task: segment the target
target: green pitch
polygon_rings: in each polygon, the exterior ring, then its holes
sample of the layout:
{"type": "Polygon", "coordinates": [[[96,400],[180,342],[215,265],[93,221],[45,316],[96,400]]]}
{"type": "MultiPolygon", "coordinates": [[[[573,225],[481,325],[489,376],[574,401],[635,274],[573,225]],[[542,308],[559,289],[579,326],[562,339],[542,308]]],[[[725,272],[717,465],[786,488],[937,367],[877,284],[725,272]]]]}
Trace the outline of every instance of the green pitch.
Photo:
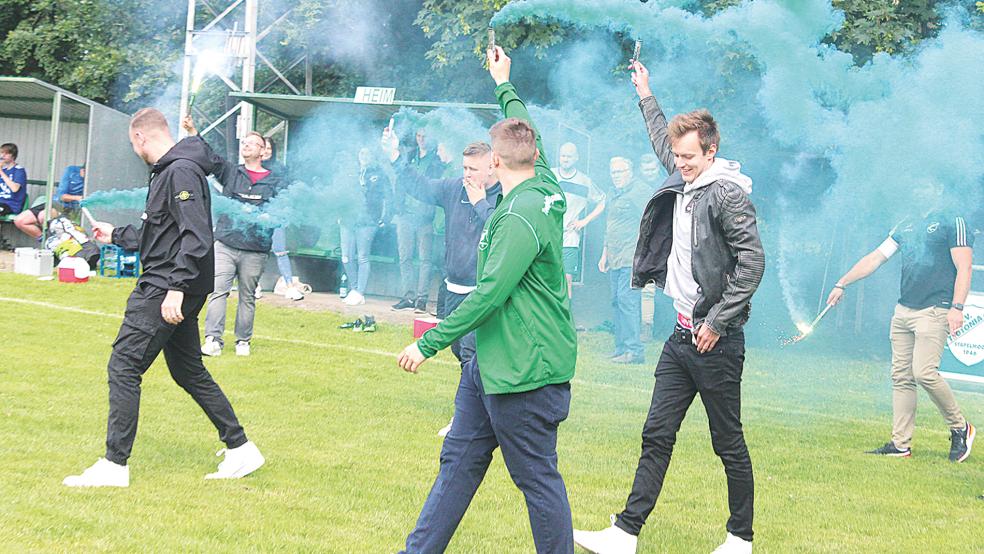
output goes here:
{"type": "MultiPolygon", "coordinates": [[[[252,357],[236,358],[231,352],[205,363],[230,398],[248,434],[266,456],[268,465],[242,481],[203,481],[219,460],[216,432],[193,401],[171,381],[162,358],[146,373],[128,490],[75,490],[61,486],[62,477],[80,472],[103,454],[107,406],[106,364],[132,282],[104,280],[71,286],[0,272],[0,319],[4,328],[0,366],[0,552],[184,551],[395,552],[402,546],[436,474],[441,441],[435,434],[450,418],[458,371],[448,352],[425,365],[419,375],[407,375],[395,366],[395,353],[411,340],[409,329],[382,325],[374,335],[337,330],[341,316],[259,304],[252,357]]],[[[860,453],[889,439],[890,397],[886,363],[775,349],[749,351],[744,378],[744,424],[756,475],[755,552],[972,552],[984,548],[984,460],[984,441],[965,464],[948,463],[949,433],[932,404],[922,395],[913,459],[879,459],[860,453]]],[[[611,341],[604,335],[588,335],[582,342],[570,416],[560,429],[559,457],[571,500],[575,527],[597,529],[608,525],[608,514],[621,510],[633,478],[659,344],[651,344],[647,366],[616,366],[604,360],[611,341]]],[[[727,508],[724,472],[712,451],[702,406],[696,402],[681,430],[662,497],[640,539],[640,552],[709,552],[724,539],[727,508]]],[[[448,551],[476,553],[533,552],[524,502],[498,455],[448,551]]],[[[969,419],[984,428],[984,395],[960,390],[955,394],[969,419]]]]}

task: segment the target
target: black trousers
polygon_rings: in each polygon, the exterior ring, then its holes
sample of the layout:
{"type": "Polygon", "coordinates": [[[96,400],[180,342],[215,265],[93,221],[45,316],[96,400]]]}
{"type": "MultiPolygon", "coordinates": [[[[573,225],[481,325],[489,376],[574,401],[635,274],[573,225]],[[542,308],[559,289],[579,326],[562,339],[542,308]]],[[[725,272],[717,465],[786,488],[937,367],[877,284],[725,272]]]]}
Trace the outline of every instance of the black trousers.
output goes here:
{"type": "Polygon", "coordinates": [[[142,376],[162,350],[172,377],[199,404],[218,431],[220,439],[231,449],[246,444],[247,438],[228,400],[202,363],[198,325],[198,315],[206,300],[206,296],[185,295],[182,307],[183,321],[176,326],[164,322],[161,315],[161,306],[167,291],[142,283],[134,289],[128,300],[122,325],[114,344],[108,367],[109,401],[110,405],[107,429],[106,459],[124,466],[130,456],[137,428],[142,376]]]}
{"type": "Polygon", "coordinates": [[[624,510],[618,517],[616,525],[630,534],[637,535],[654,507],[661,490],[679,428],[695,396],[699,392],[708,418],[713,449],[723,463],[727,477],[730,517],[727,523],[727,532],[746,540],[752,540],[753,500],[754,488],[751,462],[744,438],[740,418],[741,400],[740,385],[745,353],[743,333],[723,336],[712,351],[700,355],[692,342],[690,332],[678,327],[665,345],[655,371],[656,380],[650,409],[642,432],[642,450],[633,485],[624,510]]]}

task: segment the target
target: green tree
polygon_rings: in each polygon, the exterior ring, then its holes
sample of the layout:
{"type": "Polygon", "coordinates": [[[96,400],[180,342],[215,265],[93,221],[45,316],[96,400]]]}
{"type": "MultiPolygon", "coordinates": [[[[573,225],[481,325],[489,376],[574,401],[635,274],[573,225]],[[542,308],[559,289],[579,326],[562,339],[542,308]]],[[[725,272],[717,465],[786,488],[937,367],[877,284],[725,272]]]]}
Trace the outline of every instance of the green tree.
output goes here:
{"type": "Polygon", "coordinates": [[[97,0],[60,1],[56,0],[0,0],[0,38],[0,73],[36,77],[95,100],[120,106],[159,94],[160,88],[170,77],[170,67],[180,55],[180,46],[183,35],[181,13],[172,3],[162,3],[151,0],[117,0],[112,2],[97,0]]]}

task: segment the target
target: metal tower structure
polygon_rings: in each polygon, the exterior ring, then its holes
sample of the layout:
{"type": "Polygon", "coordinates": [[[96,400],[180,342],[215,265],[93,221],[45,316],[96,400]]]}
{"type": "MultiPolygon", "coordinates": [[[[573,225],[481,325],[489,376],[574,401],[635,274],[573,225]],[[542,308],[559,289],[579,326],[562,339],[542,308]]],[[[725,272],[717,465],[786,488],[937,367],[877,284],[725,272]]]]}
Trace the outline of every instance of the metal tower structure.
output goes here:
{"type": "MultiPolygon", "coordinates": [[[[180,105],[180,115],[187,114],[192,100],[197,92],[194,73],[201,54],[207,50],[222,50],[229,75],[219,72],[203,76],[205,81],[219,79],[229,91],[246,93],[261,92],[280,82],[294,94],[311,94],[311,67],[307,53],[303,52],[284,68],[278,68],[258,47],[291,14],[292,8],[279,15],[266,27],[259,29],[259,0],[188,0],[185,48],[180,105]],[[285,74],[301,64],[305,63],[305,83],[302,90],[293,84],[285,74]],[[257,61],[272,72],[273,77],[256,91],[257,61]]],[[[191,107],[202,136],[211,131],[231,117],[236,116],[236,137],[241,138],[254,128],[254,110],[251,104],[242,101],[229,108],[224,105],[213,113],[223,111],[222,115],[211,121],[206,120],[207,115],[198,104],[191,107]]],[[[284,122],[267,131],[268,134],[278,131],[284,122]]]]}

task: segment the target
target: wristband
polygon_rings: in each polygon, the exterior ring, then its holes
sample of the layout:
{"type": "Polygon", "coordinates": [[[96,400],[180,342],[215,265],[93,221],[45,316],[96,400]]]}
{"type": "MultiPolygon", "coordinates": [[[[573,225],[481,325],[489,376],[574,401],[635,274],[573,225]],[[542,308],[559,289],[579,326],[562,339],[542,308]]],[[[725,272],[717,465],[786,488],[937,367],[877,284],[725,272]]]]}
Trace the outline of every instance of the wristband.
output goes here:
{"type": "Polygon", "coordinates": [[[833,288],[844,290],[846,290],[844,285],[842,285],[838,283],[833,286],[833,288]]]}

